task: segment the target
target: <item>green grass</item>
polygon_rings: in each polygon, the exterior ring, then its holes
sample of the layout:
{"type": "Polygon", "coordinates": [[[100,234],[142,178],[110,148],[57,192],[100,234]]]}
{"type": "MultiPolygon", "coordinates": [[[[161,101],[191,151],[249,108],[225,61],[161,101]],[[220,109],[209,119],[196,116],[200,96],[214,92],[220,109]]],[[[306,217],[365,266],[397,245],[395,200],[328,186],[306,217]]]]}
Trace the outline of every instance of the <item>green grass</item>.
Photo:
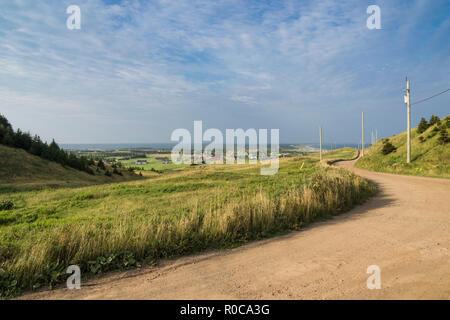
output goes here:
{"type": "MultiPolygon", "coordinates": [[[[394,152],[387,155],[382,154],[383,141],[381,140],[369,148],[366,156],[357,161],[356,166],[360,168],[374,171],[398,174],[422,176],[445,178],[450,178],[450,144],[442,144],[438,142],[439,134],[435,129],[439,125],[434,125],[421,134],[417,133],[417,128],[412,129],[411,138],[411,164],[406,164],[406,132],[388,138],[391,143],[398,149],[394,152]],[[424,140],[422,143],[420,136],[424,140]]],[[[441,125],[445,127],[450,120],[449,116],[441,121],[441,125]]]]}
{"type": "Polygon", "coordinates": [[[28,290],[61,282],[67,277],[65,270],[69,264],[80,265],[84,276],[96,274],[115,269],[126,269],[144,263],[150,263],[162,258],[213,248],[232,247],[255,239],[259,239],[302,227],[315,220],[326,218],[346,210],[375,193],[375,189],[367,181],[344,170],[319,166],[318,161],[310,157],[281,159],[279,172],[272,176],[260,176],[260,167],[249,165],[205,165],[175,169],[164,173],[152,175],[143,180],[73,188],[34,190],[0,194],[0,201],[8,199],[14,203],[13,209],[0,211],[0,292],[3,297],[15,296],[22,290],[28,290]]]}
{"type": "MultiPolygon", "coordinates": [[[[21,149],[12,148],[0,145],[0,194],[9,193],[19,191],[63,187],[75,187],[106,183],[135,180],[140,178],[136,175],[124,170],[123,176],[113,175],[110,177],[105,176],[103,171],[97,172],[93,175],[68,167],[64,167],[58,163],[46,160],[36,156],[32,155],[21,149]]],[[[112,168],[108,167],[109,171],[112,172],[112,168]]]]}
{"type": "MultiPolygon", "coordinates": [[[[358,154],[358,150],[354,148],[349,147],[345,147],[347,148],[344,148],[323,152],[322,156],[323,160],[328,161],[326,162],[341,160],[350,160],[355,158],[358,154]]],[[[311,158],[318,160],[320,158],[320,154],[318,153],[312,153],[314,154],[310,154],[311,158]]]]}

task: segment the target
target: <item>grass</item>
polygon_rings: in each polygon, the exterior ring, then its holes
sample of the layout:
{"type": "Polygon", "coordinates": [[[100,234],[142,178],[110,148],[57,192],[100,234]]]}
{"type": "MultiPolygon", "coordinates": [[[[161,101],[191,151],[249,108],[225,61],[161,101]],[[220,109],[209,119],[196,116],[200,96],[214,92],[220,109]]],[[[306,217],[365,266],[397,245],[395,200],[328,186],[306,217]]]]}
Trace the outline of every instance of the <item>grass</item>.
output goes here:
{"type": "MultiPolygon", "coordinates": [[[[418,133],[417,128],[412,129],[411,134],[411,164],[406,164],[406,132],[401,133],[392,137],[389,137],[389,141],[398,149],[387,155],[383,155],[381,151],[383,147],[383,141],[381,140],[369,148],[366,156],[357,161],[356,166],[360,168],[374,171],[408,175],[423,176],[445,178],[450,178],[450,146],[448,143],[444,145],[439,142],[439,132],[437,131],[438,123],[421,134],[418,133]]],[[[441,120],[441,126],[447,126],[450,121],[450,115],[441,120]]]]}
{"type": "MultiPolygon", "coordinates": [[[[103,172],[93,175],[68,167],[64,167],[57,163],[32,155],[21,149],[12,148],[0,145],[0,194],[22,191],[49,188],[72,187],[77,187],[98,184],[134,180],[138,179],[139,177],[125,170],[123,172],[123,176],[113,175],[110,177],[105,176],[103,172]]],[[[111,167],[108,171],[112,172],[111,167]]]]}
{"type": "Polygon", "coordinates": [[[209,248],[225,248],[288,231],[298,229],[318,219],[327,218],[346,210],[375,193],[375,188],[365,180],[342,169],[320,167],[317,160],[310,157],[281,159],[279,172],[272,176],[261,176],[258,166],[244,165],[225,165],[188,167],[164,174],[156,174],[139,181],[105,184],[85,187],[33,190],[0,195],[0,201],[8,199],[15,203],[11,209],[0,211],[0,294],[4,297],[16,296],[22,290],[35,289],[42,286],[52,286],[65,280],[67,266],[73,264],[79,265],[85,277],[115,269],[125,269],[138,266],[143,263],[151,263],[163,258],[199,251],[209,248]]]}
{"type": "MultiPolygon", "coordinates": [[[[358,155],[358,150],[354,148],[349,147],[345,147],[347,148],[344,148],[323,152],[322,157],[324,161],[330,162],[340,160],[348,160],[356,158],[358,155]]],[[[321,157],[319,153],[315,153],[311,155],[311,158],[317,160],[321,157]]]]}

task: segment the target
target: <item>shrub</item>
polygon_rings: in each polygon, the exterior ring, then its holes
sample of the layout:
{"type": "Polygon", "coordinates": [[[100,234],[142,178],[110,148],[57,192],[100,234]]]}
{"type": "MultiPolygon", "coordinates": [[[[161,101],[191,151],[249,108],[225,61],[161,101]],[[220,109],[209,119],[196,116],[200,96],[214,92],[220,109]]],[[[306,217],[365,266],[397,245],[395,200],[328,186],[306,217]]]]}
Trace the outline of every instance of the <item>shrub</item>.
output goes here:
{"type": "Polygon", "coordinates": [[[122,175],[122,173],[115,167],[114,166],[113,173],[113,174],[122,175]]]}
{"type": "Polygon", "coordinates": [[[104,170],[106,169],[104,164],[102,160],[103,159],[100,159],[97,164],[97,167],[103,170],[104,170]]]}
{"type": "Polygon", "coordinates": [[[426,139],[422,136],[420,136],[419,139],[420,143],[422,143],[426,141],[426,139]]]}
{"type": "Polygon", "coordinates": [[[448,133],[446,128],[442,127],[440,130],[439,134],[439,138],[438,139],[439,143],[443,145],[447,144],[450,140],[448,133]]]}
{"type": "Polygon", "coordinates": [[[392,144],[388,139],[387,139],[383,141],[384,144],[382,149],[381,151],[383,155],[386,155],[391,153],[395,151],[396,151],[397,148],[393,145],[392,144]]]}
{"type": "Polygon", "coordinates": [[[112,174],[111,173],[109,170],[106,170],[105,175],[111,177],[112,174]]]}
{"type": "Polygon", "coordinates": [[[0,203],[0,211],[3,210],[10,210],[14,208],[14,204],[12,200],[8,199],[4,200],[1,200],[0,203]]]}

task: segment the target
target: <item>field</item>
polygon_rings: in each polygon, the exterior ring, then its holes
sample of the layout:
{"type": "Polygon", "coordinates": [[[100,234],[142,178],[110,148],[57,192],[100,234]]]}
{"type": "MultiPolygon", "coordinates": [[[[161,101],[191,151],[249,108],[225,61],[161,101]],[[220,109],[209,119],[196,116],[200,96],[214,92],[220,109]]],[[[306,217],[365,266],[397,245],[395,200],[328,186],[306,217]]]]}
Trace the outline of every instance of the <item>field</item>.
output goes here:
{"type": "Polygon", "coordinates": [[[146,158],[137,158],[126,160],[121,160],[119,157],[118,160],[124,167],[129,167],[138,168],[144,171],[159,170],[169,170],[177,168],[181,168],[189,165],[183,164],[175,164],[171,162],[171,154],[161,154],[155,155],[151,154],[147,154],[146,158]],[[167,158],[170,162],[166,164],[156,159],[158,158],[167,158]],[[145,160],[148,162],[145,164],[134,164],[138,160],[145,160]]]}
{"type": "MultiPolygon", "coordinates": [[[[434,177],[446,178],[450,178],[450,149],[449,144],[443,144],[439,142],[439,131],[437,130],[438,124],[430,127],[423,133],[419,135],[417,128],[412,129],[411,136],[411,164],[406,164],[406,131],[395,136],[389,138],[389,140],[398,150],[384,156],[381,151],[383,147],[383,140],[379,141],[368,149],[366,156],[357,161],[356,167],[381,172],[410,175],[434,177]]],[[[444,126],[449,127],[450,117],[441,120],[440,126],[444,126]]]]}
{"type": "Polygon", "coordinates": [[[287,231],[300,228],[315,220],[326,218],[350,208],[373,194],[376,190],[363,179],[341,169],[320,167],[314,156],[281,159],[279,172],[272,176],[261,176],[258,166],[245,165],[189,166],[159,173],[151,172],[147,177],[137,181],[114,183],[82,187],[21,191],[0,194],[0,201],[8,199],[14,203],[14,209],[0,211],[0,291],[3,297],[13,296],[22,290],[36,289],[42,286],[52,286],[64,280],[67,266],[73,264],[80,265],[84,276],[93,275],[115,269],[125,269],[155,262],[162,258],[213,248],[226,248],[287,231]]]}

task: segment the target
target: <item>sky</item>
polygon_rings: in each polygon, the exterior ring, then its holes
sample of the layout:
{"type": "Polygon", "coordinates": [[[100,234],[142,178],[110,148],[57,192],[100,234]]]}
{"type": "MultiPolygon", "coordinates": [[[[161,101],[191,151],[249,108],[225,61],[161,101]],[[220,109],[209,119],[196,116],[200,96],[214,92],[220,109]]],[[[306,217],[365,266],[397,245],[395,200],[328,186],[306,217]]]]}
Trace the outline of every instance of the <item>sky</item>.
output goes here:
{"type": "MultiPolygon", "coordinates": [[[[406,107],[403,100],[406,75],[411,80],[411,98],[413,102],[450,88],[450,2],[446,0],[369,0],[334,1],[330,0],[278,1],[232,0],[223,1],[169,0],[142,1],[121,0],[47,0],[3,0],[0,4],[0,113],[6,116],[15,127],[38,134],[45,140],[55,139],[58,143],[138,143],[169,142],[171,134],[176,128],[185,128],[193,132],[193,120],[202,120],[204,128],[233,129],[237,128],[280,129],[280,143],[318,142],[319,126],[323,126],[324,143],[358,143],[361,135],[361,112],[365,113],[366,135],[377,128],[380,137],[386,137],[406,130],[406,107]],[[81,30],[69,30],[65,24],[69,16],[65,11],[69,5],[78,5],[81,10],[81,30]],[[379,5],[381,12],[381,29],[369,30],[366,25],[368,5],[379,5]]],[[[429,118],[433,113],[441,117],[450,114],[450,92],[412,107],[412,123],[416,126],[422,116],[429,118]]]]}

